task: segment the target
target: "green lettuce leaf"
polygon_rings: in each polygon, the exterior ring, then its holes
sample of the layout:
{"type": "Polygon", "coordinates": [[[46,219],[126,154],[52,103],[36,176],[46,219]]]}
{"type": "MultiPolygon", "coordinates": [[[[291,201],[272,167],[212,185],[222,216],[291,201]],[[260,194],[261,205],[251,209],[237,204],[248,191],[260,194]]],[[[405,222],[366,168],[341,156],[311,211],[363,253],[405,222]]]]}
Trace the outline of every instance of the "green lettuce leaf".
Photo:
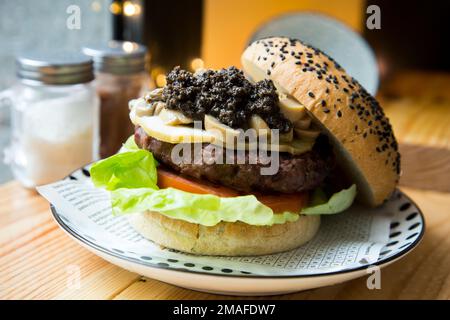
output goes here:
{"type": "Polygon", "coordinates": [[[135,151],[140,150],[136,143],[135,142],[134,135],[131,135],[127,140],[122,146],[122,147],[120,151],[122,152],[131,151],[135,151]]]}
{"type": "Polygon", "coordinates": [[[320,189],[316,189],[313,194],[311,198],[310,205],[302,209],[301,214],[311,215],[314,214],[333,214],[338,213],[344,211],[349,208],[352,204],[356,196],[356,185],[353,185],[347,189],[344,189],[332,195],[328,200],[324,192],[320,189]]]}
{"type": "Polygon", "coordinates": [[[265,225],[280,224],[289,221],[294,221],[298,219],[298,214],[286,212],[282,214],[274,214],[272,210],[258,201],[253,195],[235,197],[231,198],[222,198],[214,195],[194,194],[171,188],[161,189],[157,190],[149,188],[145,188],[129,189],[123,188],[111,191],[111,197],[113,212],[115,215],[122,214],[128,214],[145,211],[156,211],[171,218],[178,219],[207,226],[213,226],[222,221],[231,222],[239,221],[253,225],[265,225]]]}
{"type": "Polygon", "coordinates": [[[127,151],[117,154],[93,164],[90,170],[91,178],[95,186],[104,188],[111,191],[121,188],[149,188],[158,189],[157,184],[157,163],[152,154],[145,150],[137,150],[133,151],[127,151]]]}
{"type": "MultiPolygon", "coordinates": [[[[112,210],[115,215],[142,212],[147,210],[156,211],[169,217],[207,226],[212,226],[222,221],[231,222],[240,221],[252,225],[265,225],[280,224],[292,221],[296,221],[299,217],[299,213],[288,212],[276,213],[271,209],[260,202],[252,195],[224,198],[213,195],[195,194],[172,188],[158,189],[157,182],[157,162],[149,151],[139,149],[131,136],[123,146],[120,153],[95,163],[90,170],[92,180],[95,186],[109,190],[111,195],[112,210]]],[[[301,214],[328,214],[340,212],[348,208],[352,204],[357,189],[353,186],[348,189],[335,194],[328,201],[324,194],[318,189],[314,194],[310,206],[302,210],[301,214]]]]}

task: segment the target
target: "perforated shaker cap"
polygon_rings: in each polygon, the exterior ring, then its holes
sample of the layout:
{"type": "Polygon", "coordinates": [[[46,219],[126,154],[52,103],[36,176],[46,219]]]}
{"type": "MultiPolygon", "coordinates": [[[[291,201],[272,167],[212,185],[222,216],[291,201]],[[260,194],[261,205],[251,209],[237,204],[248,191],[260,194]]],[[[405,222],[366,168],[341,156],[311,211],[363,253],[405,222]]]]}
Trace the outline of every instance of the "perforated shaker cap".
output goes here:
{"type": "Polygon", "coordinates": [[[83,53],[93,58],[94,66],[97,71],[121,75],[124,74],[130,74],[140,72],[145,70],[147,48],[143,45],[133,42],[112,40],[103,44],[87,46],[82,49],[83,53]]]}
{"type": "Polygon", "coordinates": [[[20,55],[16,58],[17,72],[17,76],[24,81],[32,83],[58,85],[66,85],[84,83],[92,81],[94,78],[92,59],[80,53],[50,52],[37,51],[35,52],[29,52],[20,55]]]}

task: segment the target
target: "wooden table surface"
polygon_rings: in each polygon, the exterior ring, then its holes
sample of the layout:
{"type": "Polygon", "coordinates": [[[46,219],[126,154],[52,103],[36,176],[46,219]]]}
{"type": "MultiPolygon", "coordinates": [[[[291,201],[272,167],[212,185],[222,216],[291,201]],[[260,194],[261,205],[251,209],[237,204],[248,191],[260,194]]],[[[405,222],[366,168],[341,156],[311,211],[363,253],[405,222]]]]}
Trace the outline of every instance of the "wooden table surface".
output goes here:
{"type": "MultiPolygon", "coordinates": [[[[47,201],[33,191],[22,188],[18,182],[13,181],[0,186],[0,299],[232,299],[232,297],[201,293],[184,289],[143,277],[120,268],[101,259],[79,245],[62,231],[53,220],[47,201]],[[74,271],[79,272],[81,279],[80,287],[75,289],[69,286],[74,271]]],[[[436,190],[429,190],[433,182],[421,180],[424,188],[408,187],[403,182],[401,188],[415,201],[425,214],[427,228],[423,240],[416,249],[404,258],[383,269],[381,273],[381,290],[369,290],[366,286],[366,277],[333,286],[292,294],[272,297],[276,299],[450,299],[450,192],[435,191],[443,189],[441,185],[436,190]]],[[[409,118],[402,112],[397,112],[398,98],[393,102],[385,101],[386,109],[395,127],[399,128],[398,140],[423,146],[439,146],[439,150],[448,151],[450,135],[448,123],[450,119],[450,99],[448,95],[432,103],[437,104],[437,108],[442,108],[442,103],[448,107],[442,117],[435,117],[431,110],[435,130],[410,131],[418,121],[423,121],[423,117],[413,115],[409,118]]],[[[410,105],[421,105],[420,98],[414,97],[412,101],[408,100],[410,105]]],[[[442,181],[450,181],[450,175],[442,181]]],[[[416,95],[418,90],[412,90],[416,95]]],[[[411,173],[405,172],[406,177],[411,173]]]]}

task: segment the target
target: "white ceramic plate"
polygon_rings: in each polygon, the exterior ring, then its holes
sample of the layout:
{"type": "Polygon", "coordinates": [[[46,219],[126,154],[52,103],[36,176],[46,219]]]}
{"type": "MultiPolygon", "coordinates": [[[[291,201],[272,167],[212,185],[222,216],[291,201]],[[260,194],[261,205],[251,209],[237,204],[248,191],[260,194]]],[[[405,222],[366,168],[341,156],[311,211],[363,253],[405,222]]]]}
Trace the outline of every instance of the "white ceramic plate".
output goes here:
{"type": "MultiPolygon", "coordinates": [[[[66,233],[92,252],[110,262],[133,272],[155,279],[189,289],[214,293],[234,295],[270,295],[281,294],[331,285],[368,275],[367,268],[374,265],[384,267],[401,258],[416,247],[423,235],[425,227],[423,215],[418,207],[405,195],[398,189],[391,199],[388,207],[393,218],[390,227],[389,241],[381,251],[378,261],[370,265],[364,263],[336,270],[312,274],[278,275],[256,275],[246,271],[229,269],[226,265],[220,268],[197,264],[189,261],[189,255],[180,255],[180,259],[162,259],[158,257],[144,256],[118,248],[112,248],[100,240],[91,237],[78,230],[79,226],[74,225],[52,205],[52,210],[55,220],[66,233]]],[[[86,168],[82,168],[66,178],[76,180],[89,179],[89,173],[86,168]]]]}

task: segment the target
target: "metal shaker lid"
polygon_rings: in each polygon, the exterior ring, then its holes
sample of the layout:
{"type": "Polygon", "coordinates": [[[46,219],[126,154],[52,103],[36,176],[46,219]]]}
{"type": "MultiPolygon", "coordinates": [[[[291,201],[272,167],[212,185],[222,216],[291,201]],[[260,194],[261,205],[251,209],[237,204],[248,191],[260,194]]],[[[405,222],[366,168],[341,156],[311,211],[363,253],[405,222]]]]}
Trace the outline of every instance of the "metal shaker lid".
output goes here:
{"type": "Polygon", "coordinates": [[[58,52],[46,52],[41,51],[37,52],[30,52],[20,55],[16,58],[17,72],[17,76],[26,82],[38,84],[63,85],[77,84],[89,82],[94,79],[92,59],[80,53],[76,54],[72,53],[58,52]]]}
{"type": "Polygon", "coordinates": [[[82,52],[93,58],[95,70],[108,73],[123,75],[121,74],[130,74],[140,72],[145,70],[147,48],[143,45],[134,42],[111,40],[104,44],[93,45],[84,47],[82,52]]]}

